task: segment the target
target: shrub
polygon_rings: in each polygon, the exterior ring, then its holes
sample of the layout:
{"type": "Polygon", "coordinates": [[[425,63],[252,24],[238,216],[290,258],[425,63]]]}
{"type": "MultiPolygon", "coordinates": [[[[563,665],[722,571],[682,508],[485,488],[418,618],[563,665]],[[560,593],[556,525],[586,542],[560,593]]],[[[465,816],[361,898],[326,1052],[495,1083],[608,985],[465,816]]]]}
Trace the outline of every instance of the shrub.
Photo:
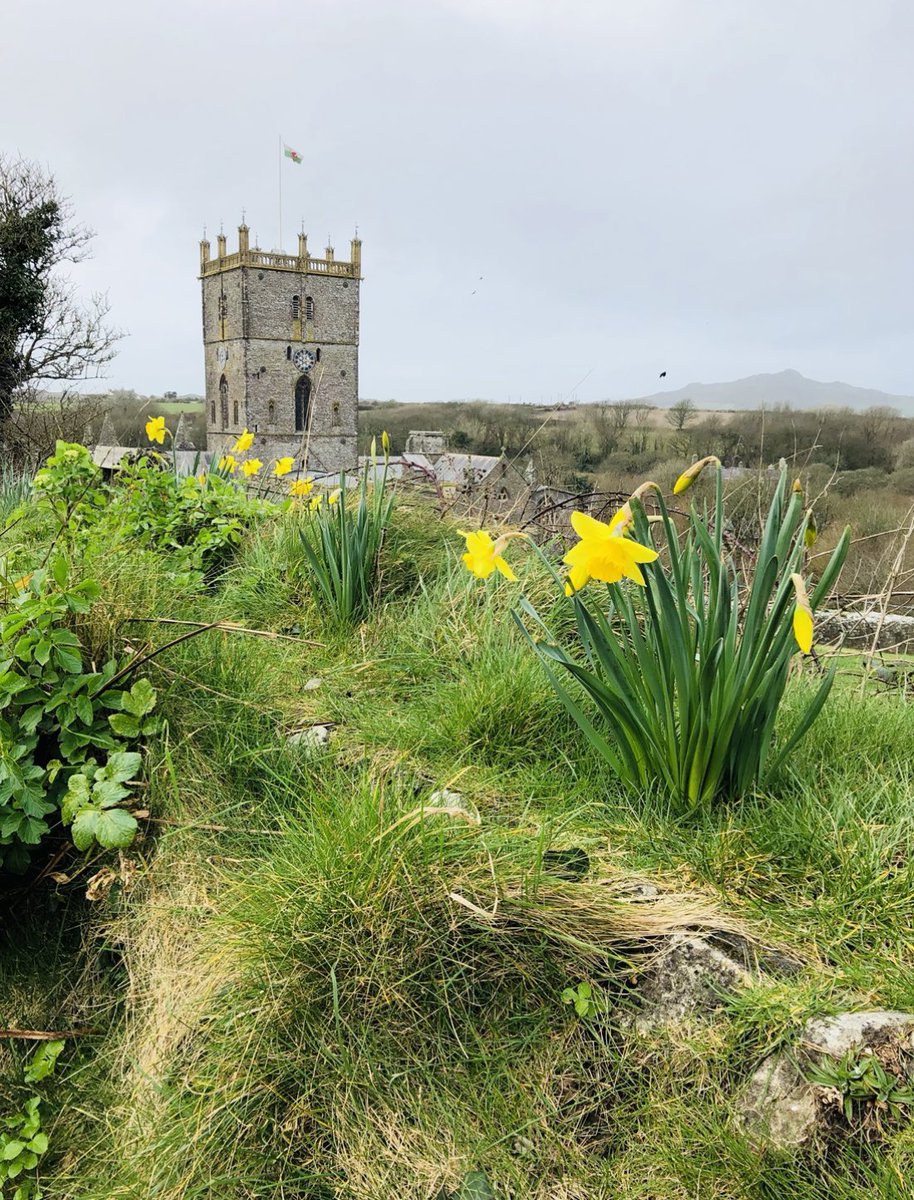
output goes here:
{"type": "Polygon", "coordinates": [[[852,496],[862,491],[871,491],[885,487],[890,480],[886,471],[877,467],[866,467],[855,470],[846,471],[839,474],[832,485],[833,489],[838,495],[846,497],[852,496]]]}
{"type": "Polygon", "coordinates": [[[49,834],[52,815],[59,813],[65,825],[73,824],[73,842],[82,850],[97,842],[104,847],[123,847],[133,841],[136,819],[120,805],[130,795],[126,782],[138,774],[140,755],[127,750],[127,744],[156,731],[150,714],[157,696],[146,679],[138,680],[127,693],[115,686],[123,676],[111,660],[99,670],[86,670],[79,639],[70,627],[74,615],[86,613],[100,591],[92,581],[70,584],[66,563],[59,557],[50,570],[40,569],[22,580],[8,610],[0,615],[0,869],[20,873],[28,867],[33,849],[49,834]]]}
{"type": "Polygon", "coordinates": [[[178,477],[164,456],[152,450],[134,464],[124,466],[111,483],[106,483],[85,446],[58,442],[55,453],[35,477],[34,492],[40,506],[49,511],[70,543],[83,547],[90,535],[110,546],[126,540],[169,553],[170,570],[190,582],[212,579],[224,570],[240,543],[245,530],[268,509],[265,501],[250,494],[221,472],[178,477]]]}
{"type": "MultiPolygon", "coordinates": [[[[768,511],[753,569],[740,566],[726,542],[722,483],[719,470],[711,515],[699,513],[693,503],[688,529],[680,535],[660,494],[657,498],[668,570],[655,563],[646,567],[643,590],[609,582],[599,603],[593,589],[571,591],[577,634],[571,645],[530,638],[555,689],[592,745],[624,781],[646,790],[660,785],[676,804],[689,810],[708,805],[718,797],[743,795],[780,767],[816,718],[832,686],[834,669],[824,678],[789,737],[772,753],[776,720],[795,649],[794,636],[808,652],[812,633],[812,612],[828,593],[846,556],[850,534],[845,532],[808,600],[799,575],[809,518],[799,492],[788,493],[787,474],[783,470],[768,511]],[[560,677],[564,672],[577,682],[597,713],[591,717],[560,677]]],[[[637,500],[629,509],[636,540],[649,547],[653,528],[637,500]]],[[[549,629],[526,600],[521,607],[548,639],[549,629]]]]}

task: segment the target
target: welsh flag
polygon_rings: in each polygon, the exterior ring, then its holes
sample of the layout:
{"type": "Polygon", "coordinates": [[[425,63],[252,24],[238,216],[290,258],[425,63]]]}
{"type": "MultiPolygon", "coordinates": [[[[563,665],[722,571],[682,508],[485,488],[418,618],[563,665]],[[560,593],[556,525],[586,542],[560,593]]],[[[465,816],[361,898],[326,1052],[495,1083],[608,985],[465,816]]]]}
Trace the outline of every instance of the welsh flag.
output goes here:
{"type": "Polygon", "coordinates": [[[283,141],[283,148],[284,156],[291,159],[295,163],[301,164],[303,161],[302,155],[298,152],[287,145],[283,141]]]}

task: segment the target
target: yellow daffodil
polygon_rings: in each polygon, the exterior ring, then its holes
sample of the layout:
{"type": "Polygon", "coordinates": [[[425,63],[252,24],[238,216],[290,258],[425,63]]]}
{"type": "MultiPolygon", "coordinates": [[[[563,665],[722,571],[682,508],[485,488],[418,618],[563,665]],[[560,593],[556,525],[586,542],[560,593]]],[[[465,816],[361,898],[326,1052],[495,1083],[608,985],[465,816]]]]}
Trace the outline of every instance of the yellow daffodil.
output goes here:
{"type": "Polygon", "coordinates": [[[481,579],[486,579],[497,569],[508,581],[516,581],[516,577],[501,553],[512,536],[523,536],[519,534],[504,534],[495,542],[487,531],[466,532],[458,531],[466,541],[466,552],[462,556],[462,560],[473,575],[481,579]]]}
{"type": "Polygon", "coordinates": [[[205,485],[207,478],[207,474],[204,470],[203,472],[199,473],[197,477],[198,482],[202,485],[205,485]]]}
{"type": "Polygon", "coordinates": [[[255,476],[261,469],[263,465],[261,460],[254,458],[245,461],[242,465],[242,473],[247,477],[255,476]]]}
{"type": "Polygon", "coordinates": [[[322,494],[319,494],[312,497],[309,506],[309,510],[314,511],[320,508],[323,502],[324,498],[322,494]]]}
{"type": "Polygon", "coordinates": [[[148,440],[164,445],[165,436],[168,431],[165,425],[165,418],[162,416],[150,418],[146,423],[145,430],[148,440]]]}
{"type": "Polygon", "coordinates": [[[576,510],[571,515],[571,524],[581,540],[565,554],[563,561],[570,566],[566,595],[579,590],[592,578],[612,584],[626,577],[643,586],[645,579],[637,564],[652,562],[658,558],[657,551],[621,535],[627,525],[622,508],[608,524],[576,510]]]}
{"type": "Polygon", "coordinates": [[[804,543],[807,548],[811,548],[815,544],[818,535],[816,519],[811,509],[807,514],[807,523],[804,535],[804,543]]]}
{"type": "Polygon", "coordinates": [[[233,453],[238,454],[247,452],[253,444],[254,440],[254,435],[245,428],[237,440],[233,449],[233,453]]]}
{"type": "Polygon", "coordinates": [[[301,497],[308,496],[313,489],[313,481],[310,477],[305,479],[297,479],[291,482],[289,488],[290,495],[296,497],[301,497]]]}
{"type": "Polygon", "coordinates": [[[290,455],[277,460],[275,464],[273,473],[275,477],[281,477],[291,472],[294,464],[294,458],[290,455]]]}
{"type": "Polygon", "coordinates": [[[238,464],[232,453],[221,457],[218,463],[218,470],[225,471],[230,474],[234,473],[238,464]]]}
{"type": "Polygon", "coordinates": [[[813,638],[813,617],[811,607],[804,582],[799,574],[791,574],[791,581],[794,588],[796,601],[793,617],[793,630],[796,641],[801,651],[805,654],[811,653],[813,638]]]}
{"type": "Polygon", "coordinates": [[[706,466],[712,463],[721,466],[720,460],[715,455],[710,455],[694,463],[684,472],[680,475],[673,487],[673,493],[677,495],[688,489],[700,475],[706,466]]]}
{"type": "Polygon", "coordinates": [[[340,489],[335,489],[328,497],[328,504],[332,506],[337,503],[339,499],[341,494],[340,489]]]}

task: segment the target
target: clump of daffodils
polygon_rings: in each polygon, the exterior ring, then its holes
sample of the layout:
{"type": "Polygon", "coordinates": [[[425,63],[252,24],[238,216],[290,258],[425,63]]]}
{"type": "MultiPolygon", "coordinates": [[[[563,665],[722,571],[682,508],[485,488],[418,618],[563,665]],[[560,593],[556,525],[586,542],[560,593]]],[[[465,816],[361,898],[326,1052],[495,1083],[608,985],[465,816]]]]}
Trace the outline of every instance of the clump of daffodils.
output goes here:
{"type": "MultiPolygon", "coordinates": [[[[848,550],[847,530],[813,586],[807,587],[802,571],[816,531],[813,513],[804,507],[803,486],[791,486],[783,469],[752,560],[744,560],[726,542],[721,461],[711,454],[693,464],[675,482],[673,493],[679,497],[709,468],[716,468],[714,504],[692,505],[684,529],[681,511],[673,518],[657,485],[647,481],[606,523],[582,511],[571,512],[570,523],[577,540],[562,557],[568,573],[560,582],[575,609],[574,633],[550,640],[547,624],[526,598],[515,615],[556,691],[594,749],[607,761],[614,775],[643,791],[662,788],[675,803],[691,809],[753,790],[782,765],[815,719],[833,684],[834,668],[822,678],[792,730],[774,732],[795,651],[812,654],[815,610],[831,590],[848,550]],[[641,497],[655,491],[656,515],[648,516],[641,497]],[[524,622],[535,621],[535,639],[524,622]]],[[[504,555],[515,533],[493,534],[480,530],[460,533],[467,545],[462,560],[474,577],[485,580],[497,572],[514,584],[518,579],[504,555]]]]}

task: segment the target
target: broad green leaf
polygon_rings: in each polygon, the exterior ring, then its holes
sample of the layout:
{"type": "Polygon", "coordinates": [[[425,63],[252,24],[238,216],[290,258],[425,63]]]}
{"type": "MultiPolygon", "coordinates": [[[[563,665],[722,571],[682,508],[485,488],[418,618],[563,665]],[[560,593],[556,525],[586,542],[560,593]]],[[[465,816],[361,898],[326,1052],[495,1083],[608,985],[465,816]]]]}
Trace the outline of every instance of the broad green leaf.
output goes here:
{"type": "Polygon", "coordinates": [[[82,669],[82,663],[79,655],[68,650],[65,650],[59,647],[55,647],[54,652],[54,657],[56,662],[62,669],[72,674],[80,673],[82,669]]]}
{"type": "Polygon", "coordinates": [[[142,678],[134,683],[129,692],[124,694],[122,699],[123,709],[137,717],[141,717],[152,711],[156,703],[156,693],[148,679],[142,678]]]}
{"type": "Polygon", "coordinates": [[[111,780],[97,779],[93,786],[92,793],[92,802],[103,808],[109,808],[118,804],[129,795],[129,790],[120,783],[111,780]]]}
{"type": "Polygon", "coordinates": [[[134,751],[120,751],[110,754],[104,766],[97,774],[100,778],[114,782],[125,782],[136,776],[141,768],[142,756],[134,751]]]}
{"type": "MultiPolygon", "coordinates": [[[[26,1083],[39,1082],[53,1073],[58,1059],[65,1046],[65,1040],[53,1040],[42,1044],[32,1056],[24,1073],[24,1079],[26,1083]]],[[[31,1149],[38,1149],[33,1145],[31,1149]]]]}
{"type": "Polygon", "coordinates": [[[120,712],[109,715],[108,720],[110,725],[116,734],[127,739],[134,739],[139,736],[140,730],[136,717],[123,712],[120,712]]]}
{"type": "Polygon", "coordinates": [[[72,824],[71,834],[74,844],[79,851],[86,851],[96,839],[96,830],[102,814],[97,810],[91,807],[87,807],[80,810],[75,817],[72,824]]]}
{"type": "Polygon", "coordinates": [[[105,809],[98,815],[95,827],[95,836],[99,843],[106,848],[123,848],[129,846],[134,839],[137,828],[137,821],[131,814],[122,809],[105,809]]]}
{"type": "Polygon", "coordinates": [[[452,1193],[451,1200],[497,1200],[496,1194],[484,1172],[480,1170],[473,1170],[466,1175],[456,1192],[452,1193]]]}

